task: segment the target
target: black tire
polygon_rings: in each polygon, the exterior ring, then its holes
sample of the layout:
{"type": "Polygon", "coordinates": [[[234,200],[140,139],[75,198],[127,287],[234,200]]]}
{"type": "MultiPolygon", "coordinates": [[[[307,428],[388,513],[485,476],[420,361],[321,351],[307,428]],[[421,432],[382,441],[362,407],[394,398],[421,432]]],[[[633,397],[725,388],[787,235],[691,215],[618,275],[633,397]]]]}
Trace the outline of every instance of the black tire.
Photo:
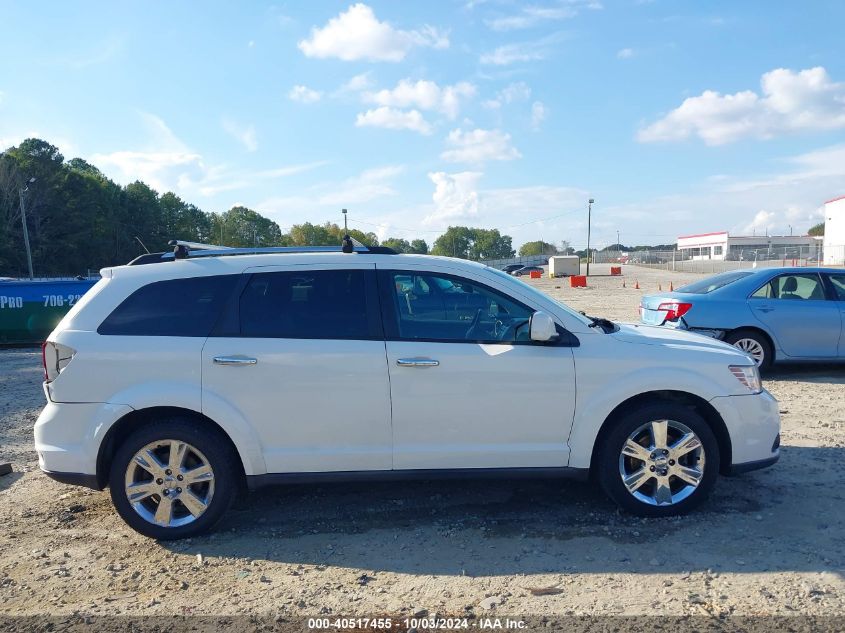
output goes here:
{"type": "MultiPolygon", "coordinates": [[[[687,513],[704,501],[713,489],[720,468],[720,457],[718,443],[711,429],[705,420],[690,407],[670,402],[656,402],[636,409],[620,418],[600,437],[596,465],[596,475],[605,493],[623,509],[635,515],[647,517],[663,517],[687,513]],[[652,505],[635,497],[624,484],[620,470],[620,458],[622,449],[629,437],[644,425],[656,420],[670,420],[680,423],[695,433],[701,444],[705,458],[702,476],[698,485],[689,496],[675,503],[664,505],[652,505]]],[[[684,484],[675,477],[673,485],[684,484]]],[[[654,485],[648,481],[645,486],[654,485]]]]}
{"type": "Polygon", "coordinates": [[[159,540],[171,540],[192,537],[205,532],[214,527],[230,507],[239,489],[239,477],[238,458],[227,438],[215,428],[210,428],[199,421],[184,417],[171,417],[149,423],[134,431],[120,444],[113,457],[109,476],[110,492],[113,504],[120,516],[134,530],[145,536],[159,540]],[[176,440],[184,442],[199,450],[206,459],[213,472],[214,489],[206,508],[202,514],[186,525],[163,527],[145,519],[134,508],[127,496],[125,488],[127,469],[136,453],[149,444],[163,440],[176,440]]]}
{"type": "Polygon", "coordinates": [[[725,338],[725,342],[730,344],[736,346],[737,342],[746,339],[754,341],[759,344],[763,351],[763,360],[757,364],[761,373],[767,371],[771,368],[774,361],[774,353],[771,345],[767,337],[758,331],[751,329],[738,329],[729,333],[725,338]]]}

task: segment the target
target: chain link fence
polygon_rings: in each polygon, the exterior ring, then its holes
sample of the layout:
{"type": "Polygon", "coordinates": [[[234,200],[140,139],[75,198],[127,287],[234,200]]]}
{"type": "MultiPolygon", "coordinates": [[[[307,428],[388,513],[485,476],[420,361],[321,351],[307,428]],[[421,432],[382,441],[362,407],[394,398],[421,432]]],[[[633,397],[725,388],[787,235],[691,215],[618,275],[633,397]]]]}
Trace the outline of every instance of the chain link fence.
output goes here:
{"type": "Polygon", "coordinates": [[[702,258],[691,255],[689,251],[644,250],[630,251],[594,251],[592,261],[596,263],[622,263],[658,269],[700,273],[717,273],[732,270],[748,268],[789,266],[845,266],[845,246],[828,246],[826,251],[820,246],[788,246],[757,249],[745,249],[733,246],[723,259],[702,258]]]}

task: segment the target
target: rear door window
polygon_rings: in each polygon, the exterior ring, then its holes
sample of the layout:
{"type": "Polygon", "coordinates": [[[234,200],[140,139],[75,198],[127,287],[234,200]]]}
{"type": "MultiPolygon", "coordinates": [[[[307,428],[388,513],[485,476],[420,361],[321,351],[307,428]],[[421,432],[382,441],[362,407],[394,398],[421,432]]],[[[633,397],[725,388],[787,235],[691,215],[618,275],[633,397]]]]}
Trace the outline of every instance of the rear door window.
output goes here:
{"type": "Polygon", "coordinates": [[[97,331],[104,335],[204,337],[209,335],[227,299],[233,290],[240,275],[219,275],[176,279],[155,282],[142,287],[131,294],[102,322],[97,331]]]}
{"type": "Polygon", "coordinates": [[[240,297],[239,303],[240,335],[247,337],[321,339],[360,339],[381,338],[379,309],[368,300],[370,282],[364,270],[318,270],[284,271],[253,274],[240,297]]]}

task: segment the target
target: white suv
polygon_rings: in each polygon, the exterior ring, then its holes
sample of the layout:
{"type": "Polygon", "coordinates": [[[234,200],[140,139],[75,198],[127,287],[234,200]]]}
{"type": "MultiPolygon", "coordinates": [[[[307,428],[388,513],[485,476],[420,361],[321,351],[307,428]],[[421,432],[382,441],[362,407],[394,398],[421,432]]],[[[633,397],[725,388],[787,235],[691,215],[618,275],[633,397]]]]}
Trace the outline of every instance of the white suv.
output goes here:
{"type": "Polygon", "coordinates": [[[706,498],[718,476],[772,465],[778,457],[780,419],[776,402],[761,386],[754,360],[731,346],[699,335],[647,326],[617,324],[579,314],[517,279],[493,268],[458,259],[393,254],[386,249],[335,249],[191,250],[180,243],[173,254],[143,256],[129,265],[102,270],[102,278],[63,319],[44,345],[46,406],[34,427],[40,467],[55,480],[100,489],[109,486],[116,511],[138,532],[159,539],[190,537],[215,525],[240,490],[269,484],[321,480],[530,474],[586,477],[592,473],[613,500],[629,512],[652,517],[686,512],[706,498]]]}

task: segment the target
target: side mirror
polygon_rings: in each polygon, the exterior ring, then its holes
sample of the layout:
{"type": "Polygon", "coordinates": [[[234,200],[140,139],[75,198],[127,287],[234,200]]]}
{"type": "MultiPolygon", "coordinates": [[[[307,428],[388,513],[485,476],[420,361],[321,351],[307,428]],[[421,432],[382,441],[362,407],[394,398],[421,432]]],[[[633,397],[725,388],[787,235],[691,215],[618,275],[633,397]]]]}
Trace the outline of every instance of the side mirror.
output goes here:
{"type": "Polygon", "coordinates": [[[558,335],[555,323],[549,315],[541,311],[537,311],[532,316],[529,323],[529,327],[530,337],[532,341],[543,342],[547,342],[556,339],[558,335]]]}

